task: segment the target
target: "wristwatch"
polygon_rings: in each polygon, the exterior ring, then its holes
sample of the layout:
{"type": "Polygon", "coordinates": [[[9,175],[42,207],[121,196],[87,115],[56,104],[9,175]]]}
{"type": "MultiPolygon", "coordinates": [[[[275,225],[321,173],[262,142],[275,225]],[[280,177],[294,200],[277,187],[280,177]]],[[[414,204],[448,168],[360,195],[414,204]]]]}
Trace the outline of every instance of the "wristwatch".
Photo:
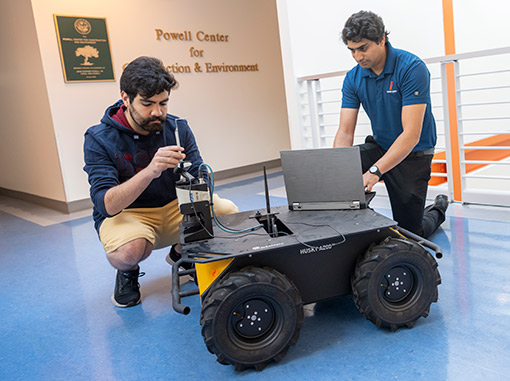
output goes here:
{"type": "Polygon", "coordinates": [[[369,168],[369,172],[372,174],[374,174],[378,176],[378,178],[381,178],[382,175],[379,169],[376,165],[374,165],[369,168]]]}

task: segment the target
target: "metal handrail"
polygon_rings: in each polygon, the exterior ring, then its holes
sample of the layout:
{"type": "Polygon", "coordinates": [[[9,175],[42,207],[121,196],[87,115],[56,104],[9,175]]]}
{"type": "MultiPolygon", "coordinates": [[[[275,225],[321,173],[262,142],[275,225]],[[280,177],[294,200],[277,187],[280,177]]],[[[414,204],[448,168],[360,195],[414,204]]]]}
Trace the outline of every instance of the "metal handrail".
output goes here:
{"type": "Polygon", "coordinates": [[[510,104],[510,101],[498,101],[494,102],[490,102],[472,103],[460,103],[456,105],[462,107],[471,106],[482,106],[493,105],[510,104]]]}
{"type": "MultiPolygon", "coordinates": [[[[500,48],[484,50],[468,53],[454,54],[435,57],[425,59],[422,61],[426,64],[445,63],[474,58],[478,58],[495,55],[499,55],[507,53],[510,53],[510,47],[503,47],[505,48],[500,48]]],[[[327,73],[311,75],[299,77],[297,78],[298,82],[308,81],[340,76],[340,77],[346,75],[349,70],[340,70],[342,71],[329,72],[327,73]]]]}
{"type": "Polygon", "coordinates": [[[477,135],[510,135],[510,131],[480,131],[476,132],[462,132],[458,134],[462,136],[477,135]]]}
{"type": "Polygon", "coordinates": [[[493,160],[461,160],[461,163],[464,164],[482,164],[501,165],[510,165],[510,162],[501,161],[493,160]]]}
{"type": "Polygon", "coordinates": [[[505,116],[501,117],[494,117],[476,118],[460,118],[457,120],[464,121],[474,121],[491,120],[503,120],[510,119],[510,116],[507,117],[505,116]]]}
{"type": "Polygon", "coordinates": [[[469,174],[465,175],[466,178],[481,179],[487,179],[504,180],[510,180],[510,176],[499,176],[481,175],[470,175],[469,174]]]}
{"type": "Polygon", "coordinates": [[[460,148],[463,150],[510,150],[510,146],[465,146],[460,148]]]}
{"type": "Polygon", "coordinates": [[[464,92],[479,91],[492,90],[499,89],[503,89],[510,88],[510,86],[494,86],[492,87],[474,88],[464,89],[460,89],[456,91],[459,92],[464,92]]]}
{"type": "Polygon", "coordinates": [[[458,76],[458,78],[465,77],[476,76],[485,75],[498,74],[503,73],[510,72],[510,70],[496,70],[498,71],[493,71],[477,73],[462,74],[458,76]]]}

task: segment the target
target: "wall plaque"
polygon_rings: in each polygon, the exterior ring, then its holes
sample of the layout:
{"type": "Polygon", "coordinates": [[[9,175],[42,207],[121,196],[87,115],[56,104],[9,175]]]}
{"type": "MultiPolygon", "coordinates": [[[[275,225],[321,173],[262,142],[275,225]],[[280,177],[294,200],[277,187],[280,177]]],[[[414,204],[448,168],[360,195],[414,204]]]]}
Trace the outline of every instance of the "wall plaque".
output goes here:
{"type": "Polygon", "coordinates": [[[76,16],[72,16],[54,15],[55,24],[64,76],[65,82],[115,81],[106,23],[106,18],[96,18],[76,16]]]}

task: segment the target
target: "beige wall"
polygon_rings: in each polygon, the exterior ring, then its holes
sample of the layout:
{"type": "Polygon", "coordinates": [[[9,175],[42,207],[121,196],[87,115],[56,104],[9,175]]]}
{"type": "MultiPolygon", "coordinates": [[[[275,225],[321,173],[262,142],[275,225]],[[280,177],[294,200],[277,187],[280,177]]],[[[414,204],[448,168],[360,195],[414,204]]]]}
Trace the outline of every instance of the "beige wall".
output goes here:
{"type": "Polygon", "coordinates": [[[59,201],[66,200],[52,118],[49,107],[48,93],[46,88],[30,0],[3,0],[0,4],[0,50],[0,161],[2,165],[0,171],[0,188],[29,193],[59,201]]]}
{"type": "MultiPolygon", "coordinates": [[[[176,63],[193,67],[196,61],[204,68],[206,62],[233,64],[257,63],[261,70],[250,73],[206,73],[176,74],[180,87],[172,94],[168,112],[187,118],[196,136],[204,159],[216,171],[239,167],[278,158],[280,150],[290,148],[275,0],[250,1],[246,0],[196,0],[98,1],[32,0],[33,14],[38,41],[33,41],[30,50],[35,51],[38,42],[40,50],[39,67],[42,65],[49,98],[39,107],[50,123],[48,135],[53,139],[53,155],[49,161],[54,167],[60,164],[67,202],[88,198],[88,185],[83,170],[83,134],[89,126],[98,123],[106,107],[118,99],[118,83],[123,65],[139,55],[151,55],[159,57],[168,65],[176,63]],[[106,17],[115,72],[117,81],[98,83],[64,83],[53,18],[53,14],[93,17],[106,17]],[[157,41],[155,28],[170,32],[192,31],[194,42],[157,41]],[[197,42],[195,33],[199,31],[229,35],[229,43],[197,42]],[[191,58],[189,51],[191,47],[204,51],[203,58],[191,58]],[[59,161],[55,152],[55,139],[59,161]]],[[[18,183],[6,183],[0,176],[0,186],[52,198],[62,197],[62,181],[60,181],[60,197],[55,196],[59,192],[40,194],[39,181],[14,188],[18,183]]],[[[15,162],[13,171],[26,172],[26,165],[21,158],[15,162]]],[[[34,119],[26,122],[29,132],[41,128],[34,119]]],[[[7,0],[18,8],[30,6],[28,1],[7,0]]],[[[26,80],[21,73],[28,72],[18,70],[13,85],[26,80]]],[[[3,25],[2,44],[7,32],[3,25]]],[[[59,187],[54,177],[52,187],[59,187]]],[[[2,124],[2,137],[6,127],[2,124]]],[[[41,76],[39,69],[39,82],[43,82],[41,76]]]]}

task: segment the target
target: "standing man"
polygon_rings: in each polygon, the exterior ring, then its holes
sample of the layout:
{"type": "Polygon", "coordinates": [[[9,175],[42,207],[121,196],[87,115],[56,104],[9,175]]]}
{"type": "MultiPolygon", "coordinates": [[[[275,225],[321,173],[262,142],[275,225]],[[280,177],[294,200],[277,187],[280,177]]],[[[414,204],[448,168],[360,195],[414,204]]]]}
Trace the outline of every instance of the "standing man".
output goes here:
{"type": "Polygon", "coordinates": [[[343,84],[343,94],[339,128],[334,141],[334,147],[352,146],[360,103],[370,118],[373,135],[366,138],[365,143],[360,145],[364,186],[368,193],[379,180],[384,180],[388,193],[394,218],[400,226],[424,237],[429,237],[445,219],[445,215],[448,205],[447,195],[438,195],[433,204],[424,209],[436,137],[435,122],[431,111],[430,88],[430,73],[421,59],[406,51],[393,48],[388,39],[388,35],[381,17],[369,11],[361,11],[354,14],[348,19],[342,32],[342,39],[358,64],[348,72],[343,84]]]}
{"type": "MultiPolygon", "coordinates": [[[[114,293],[112,297],[113,304],[119,307],[131,307],[142,301],[138,281],[140,268],[138,264],[149,256],[153,249],[174,245],[169,255],[174,262],[180,258],[179,227],[182,217],[179,211],[174,182],[179,178],[172,171],[180,161],[185,159],[192,163],[190,173],[197,177],[198,167],[202,161],[194,136],[186,121],[166,113],[170,92],[177,84],[173,76],[168,73],[159,58],[139,57],[126,66],[120,80],[121,99],[107,109],[99,124],[88,129],[85,135],[84,149],[85,167],[90,185],[90,194],[94,205],[93,216],[96,228],[110,263],[117,271],[114,293]],[[181,145],[177,145],[175,133],[177,127],[181,145]]],[[[215,197],[214,202],[216,214],[225,214],[237,212],[237,207],[230,201],[215,197]]]]}

